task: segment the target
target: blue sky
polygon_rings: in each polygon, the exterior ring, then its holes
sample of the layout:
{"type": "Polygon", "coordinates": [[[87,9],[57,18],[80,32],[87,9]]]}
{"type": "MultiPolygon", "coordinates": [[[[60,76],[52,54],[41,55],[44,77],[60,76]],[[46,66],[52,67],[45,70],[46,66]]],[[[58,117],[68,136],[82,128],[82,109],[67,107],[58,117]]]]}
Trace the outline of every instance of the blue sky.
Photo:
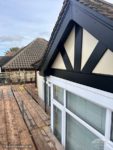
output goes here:
{"type": "Polygon", "coordinates": [[[39,37],[45,38],[45,39],[49,40],[50,36],[51,33],[57,19],[59,13],[61,9],[63,2],[63,0],[0,0],[0,46],[0,55],[4,55],[6,51],[12,47],[18,46],[16,47],[21,47],[26,45],[36,38],[39,37]]]}

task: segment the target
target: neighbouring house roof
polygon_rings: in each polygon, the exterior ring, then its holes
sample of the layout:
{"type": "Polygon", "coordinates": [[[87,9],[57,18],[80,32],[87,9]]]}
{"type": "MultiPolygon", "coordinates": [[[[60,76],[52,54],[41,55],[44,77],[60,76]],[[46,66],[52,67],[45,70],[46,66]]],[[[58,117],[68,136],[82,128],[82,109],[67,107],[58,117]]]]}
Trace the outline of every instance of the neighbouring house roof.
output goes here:
{"type": "Polygon", "coordinates": [[[44,39],[40,38],[37,38],[37,39],[30,43],[30,44],[23,48],[18,52],[13,57],[10,61],[3,66],[4,69],[9,69],[13,70],[22,69],[33,69],[33,68],[32,64],[36,62],[38,60],[40,60],[45,52],[47,45],[48,42],[44,39]]]}
{"type": "MultiPolygon", "coordinates": [[[[59,15],[58,19],[52,32],[51,37],[49,41],[47,49],[45,54],[40,65],[40,68],[44,65],[48,58],[47,56],[48,56],[52,46],[58,33],[60,28],[61,28],[61,25],[64,19],[70,5],[70,3],[74,5],[74,4],[81,9],[81,8],[85,10],[84,13],[86,13],[85,11],[87,10],[88,11],[88,15],[90,15],[90,12],[98,21],[102,22],[100,21],[105,22],[103,21],[107,22],[107,26],[111,28],[112,30],[113,28],[113,5],[108,3],[103,0],[64,0],[63,6],[59,15]]],[[[73,5],[72,7],[74,7],[73,5]]],[[[73,21],[73,18],[72,19],[73,21]]]]}
{"type": "Polygon", "coordinates": [[[13,56],[0,56],[0,67],[1,67],[7,63],[12,57],[13,56]]]}
{"type": "MultiPolygon", "coordinates": [[[[39,70],[41,64],[43,59],[43,56],[42,59],[39,60],[34,63],[34,64],[31,65],[36,69],[39,70]]],[[[45,51],[46,52],[46,51],[45,51]]],[[[45,53],[44,54],[45,54],[45,53]]],[[[43,55],[44,56],[44,55],[43,55]]]]}

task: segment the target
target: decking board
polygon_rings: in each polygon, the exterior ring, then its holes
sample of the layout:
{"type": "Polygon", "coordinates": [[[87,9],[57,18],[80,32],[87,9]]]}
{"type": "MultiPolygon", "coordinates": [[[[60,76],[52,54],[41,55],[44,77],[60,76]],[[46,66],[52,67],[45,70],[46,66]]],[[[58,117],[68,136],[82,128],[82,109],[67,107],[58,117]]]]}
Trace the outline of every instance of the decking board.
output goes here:
{"type": "Polygon", "coordinates": [[[16,150],[31,150],[29,149],[36,150],[63,150],[63,148],[61,145],[52,133],[50,127],[50,116],[44,112],[44,110],[25,89],[24,86],[16,85],[12,85],[14,86],[1,86],[0,89],[0,150],[9,150],[7,149],[16,150]]]}

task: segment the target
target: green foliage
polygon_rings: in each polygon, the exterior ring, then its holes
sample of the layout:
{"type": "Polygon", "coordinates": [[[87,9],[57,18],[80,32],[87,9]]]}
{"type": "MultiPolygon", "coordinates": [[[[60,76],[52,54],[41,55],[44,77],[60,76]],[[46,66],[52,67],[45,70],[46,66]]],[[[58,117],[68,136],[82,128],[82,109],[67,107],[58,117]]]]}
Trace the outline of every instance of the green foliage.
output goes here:
{"type": "Polygon", "coordinates": [[[16,47],[12,47],[14,48],[10,48],[10,50],[6,51],[5,55],[8,56],[13,56],[16,52],[20,50],[20,48],[16,47]]]}
{"type": "Polygon", "coordinates": [[[14,52],[16,52],[20,49],[17,47],[13,47],[12,49],[11,47],[9,51],[14,52]]]}

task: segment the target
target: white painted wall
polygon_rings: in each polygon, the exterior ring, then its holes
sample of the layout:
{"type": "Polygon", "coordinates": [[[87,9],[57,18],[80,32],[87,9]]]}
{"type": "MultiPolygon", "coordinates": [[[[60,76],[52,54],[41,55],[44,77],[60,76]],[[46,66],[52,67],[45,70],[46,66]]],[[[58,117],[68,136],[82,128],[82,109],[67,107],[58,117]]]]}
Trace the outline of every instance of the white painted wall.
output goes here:
{"type": "Polygon", "coordinates": [[[37,82],[38,94],[40,98],[44,101],[44,79],[41,75],[40,77],[38,70],[37,73],[37,82]]]}

